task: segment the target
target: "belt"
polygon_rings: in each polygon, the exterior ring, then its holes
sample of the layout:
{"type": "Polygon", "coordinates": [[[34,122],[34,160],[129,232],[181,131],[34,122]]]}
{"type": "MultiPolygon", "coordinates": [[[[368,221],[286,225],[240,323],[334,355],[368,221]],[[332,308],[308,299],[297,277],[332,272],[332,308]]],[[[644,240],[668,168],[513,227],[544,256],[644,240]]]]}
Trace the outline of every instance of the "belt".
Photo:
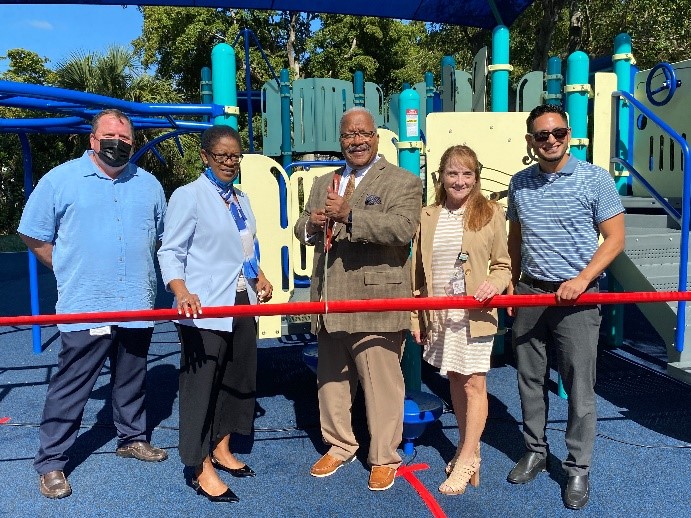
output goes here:
{"type": "MultiPolygon", "coordinates": [[[[564,281],[549,281],[537,279],[530,277],[525,274],[521,274],[520,281],[529,286],[538,289],[542,291],[553,293],[557,292],[559,288],[564,281]]],[[[598,284],[598,280],[596,279],[587,286],[586,291],[590,289],[598,284]]]]}
{"type": "Polygon", "coordinates": [[[549,281],[537,279],[531,277],[524,274],[521,274],[520,281],[529,286],[546,292],[556,292],[564,281],[549,281]]]}

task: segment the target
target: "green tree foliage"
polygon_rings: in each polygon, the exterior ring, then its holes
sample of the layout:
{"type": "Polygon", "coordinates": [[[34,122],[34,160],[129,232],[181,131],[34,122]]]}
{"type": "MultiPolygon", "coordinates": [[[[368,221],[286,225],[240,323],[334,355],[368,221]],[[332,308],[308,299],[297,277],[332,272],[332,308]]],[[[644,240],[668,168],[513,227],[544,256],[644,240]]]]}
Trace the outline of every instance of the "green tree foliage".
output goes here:
{"type": "Polygon", "coordinates": [[[199,87],[201,68],[210,64],[210,51],[214,44],[224,40],[230,27],[229,20],[221,10],[202,8],[140,7],[143,14],[143,27],[141,36],[133,41],[133,46],[140,56],[144,67],[155,66],[157,76],[170,81],[185,100],[199,102],[199,87]]]}
{"type": "MultiPolygon", "coordinates": [[[[155,66],[157,78],[171,82],[175,90],[185,102],[200,102],[200,83],[202,67],[210,67],[212,50],[216,44],[223,42],[232,45],[236,56],[236,79],[239,93],[247,90],[245,63],[245,36],[249,47],[250,70],[250,90],[259,90],[265,82],[274,79],[269,64],[277,75],[282,67],[290,67],[295,78],[301,74],[300,67],[305,58],[306,42],[314,16],[304,13],[251,10],[198,8],[141,7],[144,19],[142,35],[133,42],[144,66],[155,66]],[[254,36],[242,33],[244,28],[251,28],[254,36]]],[[[255,149],[261,149],[261,123],[259,113],[253,117],[253,128],[256,136],[254,141],[255,149]]],[[[243,113],[238,120],[245,147],[249,148],[247,114],[243,113]]]]}
{"type": "Polygon", "coordinates": [[[9,60],[9,65],[8,70],[2,75],[2,79],[10,81],[21,82],[45,85],[52,85],[55,81],[55,75],[53,71],[46,67],[49,60],[32,51],[18,48],[8,50],[6,56],[0,56],[0,60],[9,60]]]}
{"type": "MultiPolygon", "coordinates": [[[[304,59],[307,40],[314,15],[303,13],[229,9],[195,8],[141,7],[144,20],[142,35],[133,42],[144,66],[155,66],[157,77],[172,81],[175,88],[187,102],[199,102],[201,67],[211,67],[211,51],[216,44],[223,42],[233,45],[236,55],[237,80],[239,89],[243,90],[245,85],[244,56],[244,39],[241,32],[244,28],[250,28],[259,42],[268,61],[276,72],[292,63],[297,64],[298,68],[291,66],[295,74],[299,74],[299,65],[304,59]]],[[[249,39],[252,89],[257,89],[272,76],[254,40],[249,39]]]]}
{"type": "MultiPolygon", "coordinates": [[[[18,137],[12,133],[0,133],[0,235],[14,233],[18,225],[24,205],[24,166],[22,148],[18,137]]],[[[53,71],[46,67],[48,60],[29,50],[21,49],[11,49],[1,58],[9,61],[8,70],[0,76],[1,80],[35,84],[50,85],[55,83],[56,77],[53,71]]],[[[28,136],[32,156],[32,170],[41,174],[57,164],[56,159],[64,150],[61,139],[53,135],[33,134],[28,136]]],[[[10,119],[49,116],[45,113],[31,112],[14,108],[0,107],[0,118],[10,119]]]]}
{"type": "Polygon", "coordinates": [[[519,17],[511,28],[511,61],[515,68],[513,77],[517,78],[531,70],[544,70],[548,56],[558,56],[564,60],[575,50],[584,51],[593,58],[612,55],[614,38],[617,34],[625,32],[631,36],[633,52],[640,69],[647,69],[662,61],[676,62],[691,58],[691,22],[688,15],[691,9],[691,0],[538,0],[519,17]]]}
{"type": "Polygon", "coordinates": [[[320,15],[321,26],[308,41],[308,51],[309,55],[305,64],[306,75],[310,77],[329,77],[347,80],[351,80],[356,69],[362,71],[366,80],[377,83],[387,93],[400,90],[401,82],[413,80],[408,75],[411,65],[415,68],[426,56],[420,45],[426,36],[425,24],[418,22],[404,23],[400,21],[382,18],[333,15],[320,15]]]}

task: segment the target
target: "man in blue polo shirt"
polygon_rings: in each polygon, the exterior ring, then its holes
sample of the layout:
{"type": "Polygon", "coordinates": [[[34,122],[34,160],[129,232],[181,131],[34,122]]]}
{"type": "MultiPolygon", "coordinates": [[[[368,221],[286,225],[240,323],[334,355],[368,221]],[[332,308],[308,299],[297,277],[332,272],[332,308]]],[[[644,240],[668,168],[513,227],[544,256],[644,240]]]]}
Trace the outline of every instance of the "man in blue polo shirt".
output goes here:
{"type": "MultiPolygon", "coordinates": [[[[598,278],[624,247],[624,210],[613,180],[606,170],[575,158],[567,153],[571,133],[565,112],[559,106],[543,105],[532,110],[527,119],[527,142],[538,162],[514,175],[509,185],[508,206],[509,231],[508,242],[514,275],[508,294],[535,294],[554,293],[559,302],[574,301],[584,292],[598,292],[598,278]],[[604,241],[597,245],[600,233],[604,241]]],[[[523,434],[527,451],[508,475],[508,482],[520,484],[532,481],[539,472],[546,470],[549,451],[545,436],[548,400],[546,383],[549,377],[547,342],[554,346],[558,370],[569,398],[566,443],[568,454],[562,465],[569,478],[563,496],[565,507],[580,510],[589,501],[589,474],[596,429],[595,386],[597,348],[601,318],[600,306],[564,306],[509,308],[509,314],[515,316],[512,332],[523,418],[523,434]]]]}
{"type": "MultiPolygon", "coordinates": [[[[156,291],[154,256],[157,241],[161,239],[166,205],[162,187],[153,175],[129,163],[134,138],[132,122],[124,113],[109,108],[93,118],[89,150],[81,157],[54,168],[41,179],[26,204],[18,230],[21,238],[41,262],[54,271],[58,290],[57,313],[75,313],[101,311],[140,310],[153,308],[156,291]]],[[[145,383],[147,355],[153,329],[153,322],[59,324],[62,345],[55,374],[50,380],[40,428],[40,447],[33,464],[39,475],[39,490],[47,498],[62,498],[71,495],[71,487],[64,474],[64,467],[68,459],[66,452],[76,439],[85,405],[106,359],[110,358],[113,415],[118,437],[117,455],[147,461],[161,461],[167,458],[166,452],[149,444],[147,440],[145,401],[145,383]]]]}

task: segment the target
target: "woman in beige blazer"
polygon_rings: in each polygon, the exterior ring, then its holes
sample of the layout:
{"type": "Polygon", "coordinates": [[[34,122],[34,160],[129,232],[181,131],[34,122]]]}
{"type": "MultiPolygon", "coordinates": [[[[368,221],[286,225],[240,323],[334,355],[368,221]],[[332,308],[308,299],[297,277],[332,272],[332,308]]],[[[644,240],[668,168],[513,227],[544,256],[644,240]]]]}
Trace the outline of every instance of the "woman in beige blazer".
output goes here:
{"type": "MultiPolygon", "coordinates": [[[[484,301],[505,290],[511,277],[510,260],[507,247],[506,222],[502,207],[484,198],[480,185],[481,166],[474,151],[466,146],[457,145],[447,149],[441,159],[435,204],[422,208],[420,225],[413,244],[412,281],[415,296],[460,296],[472,294],[478,301],[484,301]]],[[[455,309],[412,312],[411,330],[416,342],[424,346],[423,358],[449,377],[452,402],[458,424],[460,439],[456,453],[446,469],[447,479],[438,489],[445,494],[463,494],[469,481],[473,486],[479,486],[480,439],[486,423],[488,410],[486,379],[494,337],[497,329],[497,310],[489,309],[455,309]]]]}

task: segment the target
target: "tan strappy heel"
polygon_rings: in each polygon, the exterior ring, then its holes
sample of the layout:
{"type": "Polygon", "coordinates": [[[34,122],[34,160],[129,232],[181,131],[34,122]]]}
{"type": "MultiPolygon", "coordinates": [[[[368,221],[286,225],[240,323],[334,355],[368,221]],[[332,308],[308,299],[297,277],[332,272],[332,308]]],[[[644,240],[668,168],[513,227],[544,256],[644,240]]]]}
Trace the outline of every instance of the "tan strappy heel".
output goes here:
{"type": "Polygon", "coordinates": [[[439,486],[439,490],[442,494],[449,495],[459,495],[464,493],[469,482],[475,487],[479,487],[480,479],[479,475],[480,467],[480,461],[476,458],[472,464],[456,465],[446,481],[439,486]]]}
{"type": "MultiPolygon", "coordinates": [[[[452,459],[447,465],[445,469],[445,474],[446,472],[447,478],[453,470],[460,455],[460,448],[456,453],[452,459]]],[[[478,464],[481,462],[480,450],[481,447],[479,442],[475,452],[475,459],[478,464]]]]}

